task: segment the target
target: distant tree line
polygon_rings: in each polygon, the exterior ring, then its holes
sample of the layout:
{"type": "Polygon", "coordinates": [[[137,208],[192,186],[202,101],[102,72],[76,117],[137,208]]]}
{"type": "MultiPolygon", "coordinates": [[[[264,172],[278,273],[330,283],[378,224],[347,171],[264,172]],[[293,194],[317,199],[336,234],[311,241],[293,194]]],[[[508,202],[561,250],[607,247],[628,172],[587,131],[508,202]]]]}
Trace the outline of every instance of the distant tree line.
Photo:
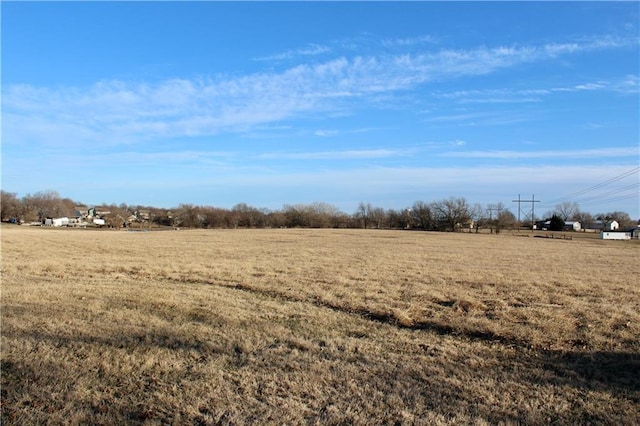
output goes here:
{"type": "MultiPolygon", "coordinates": [[[[253,207],[245,203],[238,204],[230,209],[210,206],[183,204],[171,209],[166,209],[149,206],[118,204],[102,204],[98,210],[109,212],[104,217],[108,226],[118,228],[134,223],[159,226],[193,228],[353,228],[376,229],[412,229],[434,231],[454,231],[467,230],[471,232],[478,232],[483,229],[498,233],[502,230],[516,228],[520,225],[513,213],[500,203],[483,206],[479,204],[470,205],[464,197],[452,197],[432,202],[416,201],[409,207],[400,210],[378,207],[366,202],[360,202],[354,212],[350,214],[341,211],[333,205],[322,202],[286,205],[278,210],[253,207]],[[146,212],[144,217],[139,215],[140,210],[146,212]]],[[[73,217],[81,203],[61,196],[55,191],[44,191],[19,197],[14,193],[1,191],[0,210],[2,221],[12,221],[20,223],[43,222],[46,218],[73,217]]],[[[591,221],[616,219],[622,227],[633,223],[628,214],[620,211],[592,216],[581,211],[575,203],[560,203],[549,216],[557,216],[565,220],[591,221]]]]}

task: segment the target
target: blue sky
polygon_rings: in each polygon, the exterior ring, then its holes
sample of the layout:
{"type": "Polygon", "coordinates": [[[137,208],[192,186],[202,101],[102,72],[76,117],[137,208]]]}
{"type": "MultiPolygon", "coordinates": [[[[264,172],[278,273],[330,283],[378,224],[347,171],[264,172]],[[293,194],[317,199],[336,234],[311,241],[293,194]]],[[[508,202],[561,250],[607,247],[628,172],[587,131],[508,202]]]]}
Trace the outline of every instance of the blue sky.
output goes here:
{"type": "Polygon", "coordinates": [[[622,210],[640,218],[638,169],[639,163],[640,36],[638,2],[609,3],[409,2],[396,3],[190,2],[20,3],[2,2],[2,189],[22,195],[52,188],[64,196],[90,204],[118,202],[169,207],[184,203],[230,207],[240,202],[276,210],[287,204],[324,201],[351,214],[361,200],[386,208],[406,208],[416,200],[431,201],[458,195],[480,204],[502,202],[515,213],[517,196],[541,200],[535,211],[547,211],[560,201],[575,201],[592,213],[622,210]]]}

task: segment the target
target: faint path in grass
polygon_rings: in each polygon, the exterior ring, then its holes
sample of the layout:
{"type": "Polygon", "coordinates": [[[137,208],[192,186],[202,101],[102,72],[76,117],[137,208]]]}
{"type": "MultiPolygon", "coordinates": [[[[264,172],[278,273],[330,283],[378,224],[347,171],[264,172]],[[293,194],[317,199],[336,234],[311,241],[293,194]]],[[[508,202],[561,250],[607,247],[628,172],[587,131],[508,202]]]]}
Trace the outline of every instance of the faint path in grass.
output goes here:
{"type": "MultiPolygon", "coordinates": [[[[237,283],[233,284],[218,282],[193,280],[189,283],[214,285],[282,301],[307,304],[345,314],[357,316],[370,321],[387,325],[400,329],[425,331],[445,336],[451,336],[473,342],[504,345],[516,350],[517,358],[507,361],[531,371],[544,370],[553,374],[546,380],[552,385],[567,385],[588,390],[606,390],[627,398],[636,403],[640,403],[640,352],[592,351],[574,351],[554,350],[538,347],[525,340],[498,334],[488,330],[464,329],[432,321],[423,321],[407,323],[393,312],[372,310],[365,307],[352,307],[333,303],[318,296],[305,298],[296,297],[276,290],[253,287],[247,284],[237,283]]],[[[531,376],[531,383],[540,383],[540,377],[531,376]]]]}

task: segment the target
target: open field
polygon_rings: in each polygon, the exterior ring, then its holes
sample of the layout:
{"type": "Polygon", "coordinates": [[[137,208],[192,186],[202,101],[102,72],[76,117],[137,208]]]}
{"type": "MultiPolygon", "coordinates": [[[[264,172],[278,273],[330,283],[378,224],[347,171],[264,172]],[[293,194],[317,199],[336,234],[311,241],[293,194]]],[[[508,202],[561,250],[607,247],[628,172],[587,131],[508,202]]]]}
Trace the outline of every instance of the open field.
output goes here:
{"type": "Polygon", "coordinates": [[[567,423],[634,424],[640,416],[640,245],[636,242],[524,238],[519,236],[347,230],[211,230],[139,232],[46,229],[2,226],[1,338],[2,425],[76,423],[105,424],[466,424],[567,423]]]}

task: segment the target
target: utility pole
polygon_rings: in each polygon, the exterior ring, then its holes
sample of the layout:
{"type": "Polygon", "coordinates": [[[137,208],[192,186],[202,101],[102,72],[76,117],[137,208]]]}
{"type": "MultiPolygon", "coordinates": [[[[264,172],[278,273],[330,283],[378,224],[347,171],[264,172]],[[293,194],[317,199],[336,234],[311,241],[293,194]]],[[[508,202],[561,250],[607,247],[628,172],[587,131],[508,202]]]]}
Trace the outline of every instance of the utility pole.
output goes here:
{"type": "MultiPolygon", "coordinates": [[[[503,208],[492,207],[488,207],[487,209],[490,213],[490,220],[492,220],[492,211],[497,211],[499,212],[503,210],[503,208]]],[[[489,205],[492,206],[494,205],[489,205]]]]}
{"type": "Polygon", "coordinates": [[[520,221],[522,209],[521,206],[522,203],[531,203],[531,209],[525,213],[525,219],[531,215],[531,221],[532,231],[535,224],[535,203],[539,203],[539,200],[535,200],[535,196],[533,194],[531,200],[522,200],[519,193],[517,200],[512,200],[512,202],[518,203],[518,223],[520,227],[520,221]]]}
{"type": "Polygon", "coordinates": [[[493,229],[492,212],[495,211],[500,212],[504,209],[500,207],[494,207],[493,203],[492,205],[491,203],[487,209],[490,214],[490,223],[489,221],[491,228],[490,226],[491,233],[493,233],[493,229]]]}

